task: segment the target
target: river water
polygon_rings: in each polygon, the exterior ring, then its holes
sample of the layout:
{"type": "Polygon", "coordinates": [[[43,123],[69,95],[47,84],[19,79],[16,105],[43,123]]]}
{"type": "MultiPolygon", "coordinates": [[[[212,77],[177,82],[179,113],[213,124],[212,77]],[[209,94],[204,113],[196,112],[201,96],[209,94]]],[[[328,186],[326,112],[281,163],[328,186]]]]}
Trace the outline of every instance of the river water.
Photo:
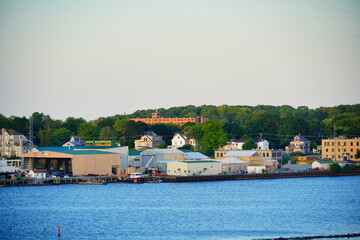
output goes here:
{"type": "Polygon", "coordinates": [[[0,188],[0,239],[257,239],[275,237],[288,237],[356,233],[360,233],[360,176],[350,176],[346,177],[331,177],[309,178],[252,180],[185,183],[157,183],[135,184],[116,183],[105,185],[70,185],[0,188]],[[57,225],[61,225],[61,238],[57,236],[57,225]]]}

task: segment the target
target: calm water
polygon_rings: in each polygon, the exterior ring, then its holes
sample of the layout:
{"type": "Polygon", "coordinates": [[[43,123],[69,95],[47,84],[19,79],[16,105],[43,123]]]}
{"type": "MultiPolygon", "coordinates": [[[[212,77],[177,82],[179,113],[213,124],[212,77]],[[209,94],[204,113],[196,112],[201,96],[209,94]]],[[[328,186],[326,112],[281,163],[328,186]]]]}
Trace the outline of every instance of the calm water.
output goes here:
{"type": "Polygon", "coordinates": [[[342,234],[360,232],[360,176],[352,177],[310,178],[211,182],[189,183],[132,184],[87,185],[72,185],[0,188],[1,203],[0,208],[0,239],[57,239],[57,226],[61,225],[62,234],[60,239],[251,239],[271,237],[290,237],[314,235],[342,234]]]}

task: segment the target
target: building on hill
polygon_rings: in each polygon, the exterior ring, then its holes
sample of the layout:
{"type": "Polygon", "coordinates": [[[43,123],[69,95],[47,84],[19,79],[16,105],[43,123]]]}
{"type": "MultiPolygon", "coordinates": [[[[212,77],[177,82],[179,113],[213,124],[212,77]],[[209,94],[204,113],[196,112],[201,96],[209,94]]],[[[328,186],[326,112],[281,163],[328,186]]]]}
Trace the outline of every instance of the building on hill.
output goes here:
{"type": "MultiPolygon", "coordinates": [[[[225,150],[243,150],[243,147],[244,143],[248,140],[244,140],[230,139],[232,140],[228,141],[224,147],[225,150]]],[[[254,142],[257,146],[256,150],[269,150],[269,143],[267,140],[259,139],[260,140],[255,140],[254,142]]]]}
{"type": "Polygon", "coordinates": [[[182,147],[186,145],[190,145],[194,147],[194,149],[199,149],[199,145],[198,141],[194,138],[186,136],[185,134],[177,133],[176,133],[171,140],[172,144],[171,148],[178,148],[182,147]]]}
{"type": "Polygon", "coordinates": [[[69,141],[62,145],[65,146],[69,146],[73,147],[78,146],[86,146],[85,142],[81,141],[80,137],[78,136],[72,136],[69,141]]]}
{"type": "Polygon", "coordinates": [[[159,123],[168,124],[183,125],[188,122],[198,123],[202,123],[208,120],[208,118],[199,117],[193,118],[189,117],[181,118],[162,118],[160,112],[155,111],[157,112],[153,113],[152,114],[152,118],[136,118],[130,119],[136,122],[140,121],[145,123],[148,124],[155,124],[159,123]]]}
{"type": "Polygon", "coordinates": [[[107,147],[114,146],[112,147],[119,146],[120,146],[120,141],[114,140],[98,140],[96,141],[86,141],[86,146],[97,146],[95,147],[103,146],[107,147]]]}
{"type": "Polygon", "coordinates": [[[360,158],[356,159],[355,156],[358,150],[359,152],[360,150],[360,139],[359,137],[351,139],[345,138],[347,137],[340,136],[340,137],[329,139],[323,139],[322,142],[322,158],[332,159],[334,161],[349,161],[347,160],[355,161],[360,161],[360,158]]]}
{"type": "Polygon", "coordinates": [[[1,157],[11,157],[13,156],[20,157],[21,154],[25,153],[30,152],[30,141],[22,134],[12,129],[8,129],[2,128],[0,139],[1,143],[0,142],[1,152],[1,157]]]}
{"type": "Polygon", "coordinates": [[[147,149],[151,149],[155,148],[162,143],[164,143],[163,139],[162,141],[162,136],[157,135],[157,134],[152,131],[148,131],[150,132],[145,132],[143,136],[139,140],[135,140],[135,148],[136,150],[140,150],[142,151],[147,149]]]}
{"type": "Polygon", "coordinates": [[[289,153],[300,152],[305,154],[309,154],[310,152],[310,141],[304,137],[299,134],[294,137],[294,138],[290,143],[285,149],[286,152],[289,153]]]}

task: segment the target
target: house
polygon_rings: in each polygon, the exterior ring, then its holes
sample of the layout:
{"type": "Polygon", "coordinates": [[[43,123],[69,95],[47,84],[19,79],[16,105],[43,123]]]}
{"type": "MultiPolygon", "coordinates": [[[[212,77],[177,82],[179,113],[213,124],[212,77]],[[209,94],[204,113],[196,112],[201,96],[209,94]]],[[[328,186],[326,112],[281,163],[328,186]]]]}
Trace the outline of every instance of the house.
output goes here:
{"type": "Polygon", "coordinates": [[[223,172],[230,173],[235,173],[244,172],[246,169],[246,165],[248,165],[248,162],[244,160],[234,157],[227,157],[222,159],[221,159],[218,161],[222,164],[222,168],[223,172]]]}
{"type": "Polygon", "coordinates": [[[80,137],[78,136],[72,136],[68,142],[62,145],[65,146],[69,146],[73,147],[78,146],[86,146],[85,142],[81,141],[80,137]]]}
{"type": "Polygon", "coordinates": [[[194,149],[198,149],[199,148],[199,144],[197,140],[195,138],[186,136],[185,134],[177,133],[173,136],[173,137],[171,141],[172,143],[172,148],[178,148],[182,147],[186,145],[190,145],[194,147],[194,149]]]}
{"type": "MultiPolygon", "coordinates": [[[[227,142],[225,146],[222,148],[225,150],[242,150],[244,143],[248,140],[243,140],[231,139],[231,140],[227,142]]],[[[269,143],[267,140],[259,139],[260,140],[255,140],[254,142],[257,146],[256,150],[269,150],[269,143]]]]}
{"type": "Polygon", "coordinates": [[[30,170],[30,171],[28,175],[33,178],[40,179],[45,179],[46,177],[46,170],[44,169],[33,169],[35,170],[30,170]]]}
{"type": "Polygon", "coordinates": [[[1,154],[1,158],[14,156],[18,157],[22,154],[25,153],[30,152],[32,143],[22,134],[12,129],[8,129],[2,128],[0,139],[1,154]]]}
{"type": "Polygon", "coordinates": [[[266,170],[266,166],[259,164],[251,164],[247,166],[247,170],[249,174],[255,174],[264,173],[266,170]]]}
{"type": "Polygon", "coordinates": [[[262,163],[262,159],[260,155],[256,152],[258,151],[250,150],[239,150],[237,151],[229,151],[223,155],[225,156],[223,157],[234,157],[245,161],[249,164],[260,164],[262,163]]]}
{"type": "Polygon", "coordinates": [[[152,131],[148,131],[150,132],[145,132],[145,134],[139,140],[135,140],[135,149],[138,150],[143,150],[156,148],[159,144],[164,143],[163,139],[162,141],[162,136],[157,135],[157,134],[152,131]]]}
{"type": "Polygon", "coordinates": [[[305,154],[309,154],[310,152],[310,141],[304,137],[299,134],[294,137],[294,138],[290,143],[288,147],[285,149],[287,153],[300,152],[305,154]]]}
{"type": "Polygon", "coordinates": [[[316,160],[318,161],[314,161],[311,165],[312,168],[314,169],[318,168],[319,169],[323,169],[330,170],[330,165],[334,163],[333,161],[329,160],[316,160]]]}
{"type": "Polygon", "coordinates": [[[220,162],[212,160],[209,160],[205,161],[182,161],[168,162],[167,165],[167,175],[185,176],[206,175],[218,175],[222,173],[222,166],[220,162]]]}
{"type": "Polygon", "coordinates": [[[360,161],[360,158],[356,158],[355,156],[358,150],[359,152],[360,150],[360,137],[349,139],[343,136],[340,136],[335,138],[329,139],[323,139],[322,142],[322,147],[321,145],[322,151],[321,155],[322,159],[327,158],[331,159],[335,161],[349,161],[347,160],[356,161],[360,161]]]}

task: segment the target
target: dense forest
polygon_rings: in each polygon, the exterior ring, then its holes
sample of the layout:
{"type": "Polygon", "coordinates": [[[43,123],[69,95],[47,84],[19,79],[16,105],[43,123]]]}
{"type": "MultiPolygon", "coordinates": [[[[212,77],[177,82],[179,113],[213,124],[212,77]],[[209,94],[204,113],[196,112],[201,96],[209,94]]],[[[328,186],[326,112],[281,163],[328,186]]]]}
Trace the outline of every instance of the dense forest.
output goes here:
{"type": "MultiPolygon", "coordinates": [[[[163,117],[194,117],[199,116],[211,119],[205,124],[186,124],[181,127],[174,125],[158,124],[149,126],[145,123],[129,121],[130,118],[141,117],[151,117],[151,113],[156,109],[139,110],[131,114],[103,117],[90,121],[86,121],[82,118],[69,117],[64,120],[57,120],[46,114],[36,112],[32,114],[33,120],[34,141],[37,146],[59,146],[66,142],[73,135],[78,135],[84,140],[120,140],[122,144],[133,146],[133,141],[141,136],[144,131],[151,130],[164,137],[166,142],[170,144],[171,137],[176,132],[186,132],[200,140],[204,147],[215,147],[223,145],[228,139],[239,138],[246,135],[256,139],[261,136],[269,141],[272,148],[283,148],[298,133],[314,142],[320,143],[321,139],[340,135],[344,135],[350,138],[360,136],[360,104],[355,105],[341,105],[333,107],[322,107],[315,109],[310,109],[305,106],[294,108],[288,105],[276,106],[259,105],[255,106],[231,106],[227,105],[217,106],[210,105],[173,107],[168,109],[161,108],[157,109],[163,117]]],[[[8,118],[0,113],[0,127],[5,128],[11,128],[28,136],[28,118],[13,116],[8,118]]]]}

